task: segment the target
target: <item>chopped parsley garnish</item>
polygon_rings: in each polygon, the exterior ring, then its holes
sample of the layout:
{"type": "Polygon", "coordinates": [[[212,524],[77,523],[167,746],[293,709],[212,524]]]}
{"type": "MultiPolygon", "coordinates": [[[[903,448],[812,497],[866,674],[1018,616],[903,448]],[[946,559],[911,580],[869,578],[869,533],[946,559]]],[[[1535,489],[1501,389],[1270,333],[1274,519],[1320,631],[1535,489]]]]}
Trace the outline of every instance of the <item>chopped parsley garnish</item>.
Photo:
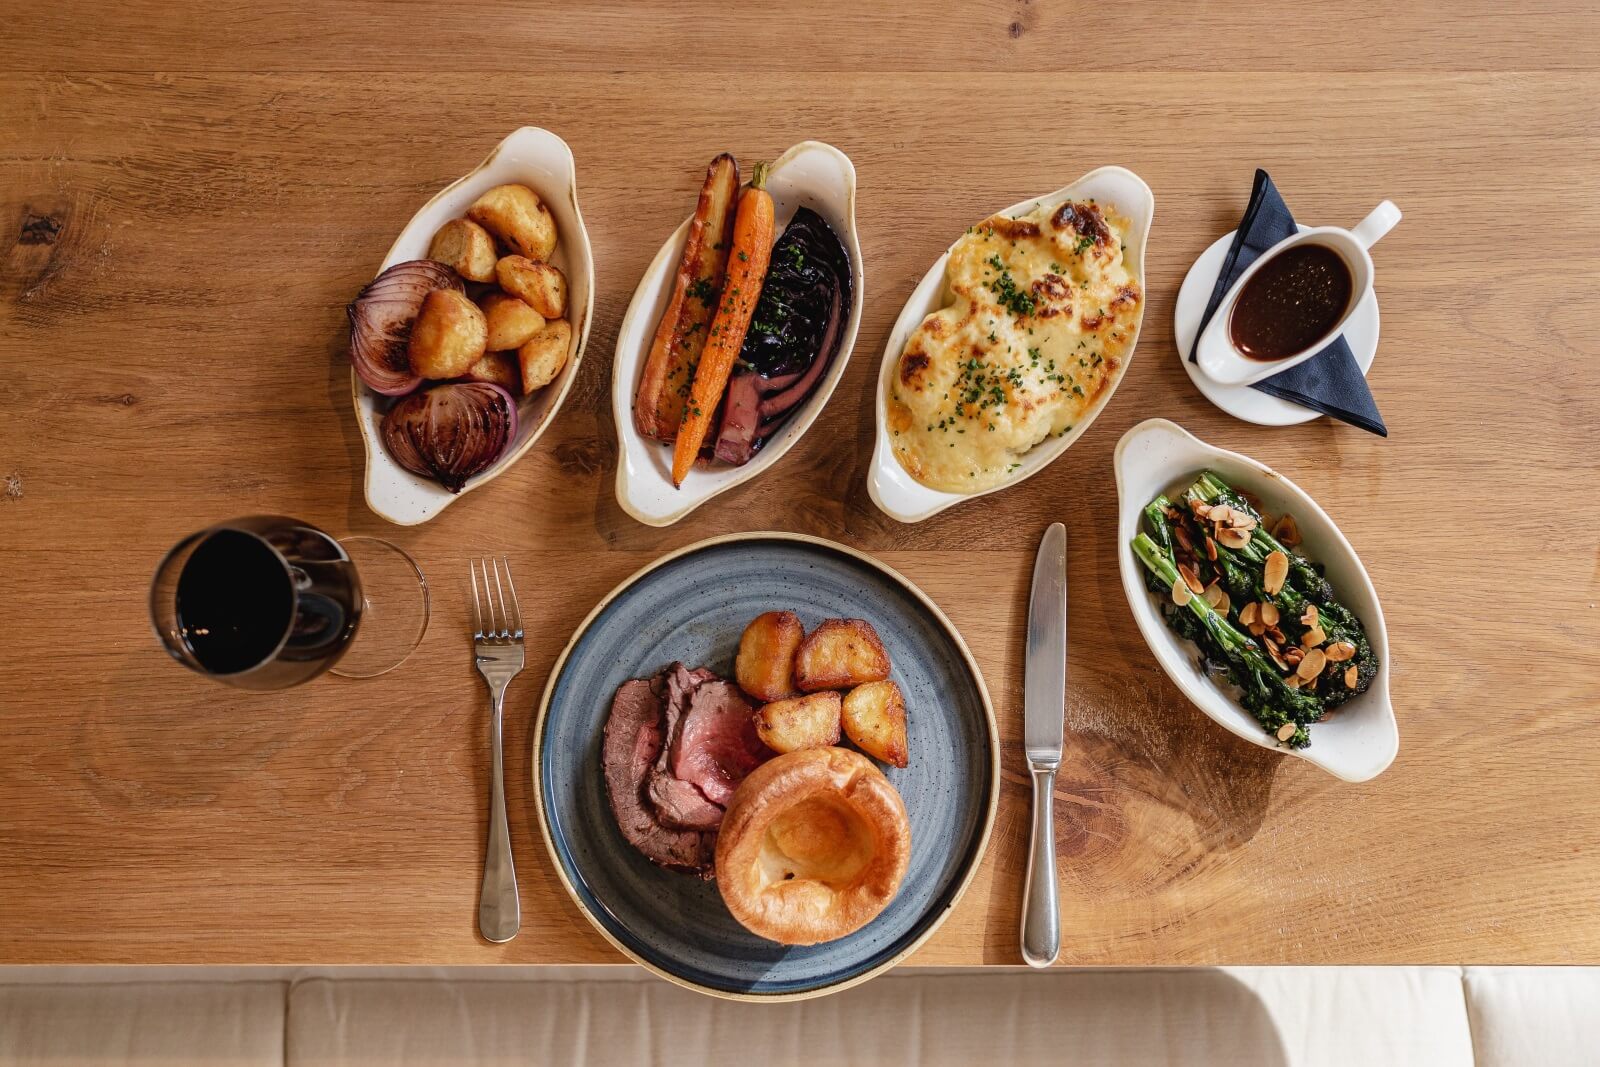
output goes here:
{"type": "Polygon", "coordinates": [[[987,283],[987,287],[993,291],[999,303],[1017,316],[1021,317],[1033,314],[1036,306],[1034,297],[1020,290],[1003,262],[997,254],[989,259],[988,263],[998,274],[997,278],[987,283]]]}
{"type": "Polygon", "coordinates": [[[715,290],[706,278],[697,278],[686,288],[686,293],[708,306],[715,301],[716,294],[715,290]]]}

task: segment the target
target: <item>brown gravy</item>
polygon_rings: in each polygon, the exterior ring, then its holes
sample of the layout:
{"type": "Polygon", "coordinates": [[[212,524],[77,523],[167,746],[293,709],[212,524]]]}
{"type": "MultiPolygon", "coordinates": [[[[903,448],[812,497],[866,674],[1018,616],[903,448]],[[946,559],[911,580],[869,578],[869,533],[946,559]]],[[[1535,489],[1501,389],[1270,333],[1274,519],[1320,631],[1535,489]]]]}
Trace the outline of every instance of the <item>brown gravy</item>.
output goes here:
{"type": "Polygon", "coordinates": [[[1352,273],[1342,257],[1327,245],[1309,242],[1293,246],[1272,257],[1244,286],[1233,309],[1229,326],[1231,339],[1240,353],[1257,360],[1274,361],[1296,356],[1318,340],[1339,322],[1349,307],[1353,286],[1352,273]]]}

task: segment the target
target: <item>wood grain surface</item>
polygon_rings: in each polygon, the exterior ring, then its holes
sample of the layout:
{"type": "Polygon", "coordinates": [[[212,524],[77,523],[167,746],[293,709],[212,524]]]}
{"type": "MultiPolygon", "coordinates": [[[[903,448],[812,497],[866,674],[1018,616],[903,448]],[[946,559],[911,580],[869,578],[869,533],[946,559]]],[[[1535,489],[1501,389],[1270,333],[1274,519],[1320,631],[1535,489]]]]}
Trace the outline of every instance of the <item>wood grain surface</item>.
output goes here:
{"type": "Polygon", "coordinates": [[[1600,25],[1590,5],[1547,1],[1510,12],[1493,3],[1094,6],[989,0],[960,5],[751,4],[714,20],[676,4],[459,5],[3,0],[0,81],[0,959],[6,962],[474,963],[616,961],[564,895],[530,821],[528,722],[550,665],[575,624],[611,585],[664,551],[724,532],[778,527],[833,538],[876,554],[917,581],[962,628],[983,668],[1000,713],[1005,783],[996,835],[975,885],[917,964],[1014,963],[1027,812],[1020,742],[1022,621],[1032,551],[1047,522],[1067,523],[1073,596],[1067,755],[1056,797],[1065,964],[1600,963],[1600,461],[1600,25]],[[627,519],[612,497],[611,347],[629,295],[659,245],[689,210],[704,162],[723,148],[754,161],[809,136],[838,144],[857,163],[866,317],[845,379],[810,434],[766,475],[663,531],[627,519]],[[523,123],[552,128],[572,144],[597,263],[596,324],[579,380],[553,428],[517,468],[422,528],[390,528],[363,507],[360,444],[349,407],[343,309],[417,206],[523,123]],[[1112,448],[1124,429],[1155,414],[1280,468],[1321,500],[1365,558],[1389,615],[1402,753],[1383,777],[1355,786],[1233,738],[1191,707],[1158,669],[1133,624],[1115,575],[1112,448]],[[875,374],[893,317],[930,262],[972,220],[1108,162],[1131,166],[1156,192],[1144,336],[1118,396],[1080,443],[1032,482],[907,527],[878,514],[865,493],[875,374]],[[389,535],[419,557],[435,588],[435,620],[416,656],[387,677],[252,696],[188,675],[159,652],[145,618],[148,577],[172,541],[217,519],[253,512],[291,513],[334,532],[389,535]],[[1209,407],[1179,367],[1170,328],[1175,289],[1195,255],[1238,221],[1255,166],[1267,167],[1303,222],[1351,224],[1386,196],[1407,214],[1375,252],[1384,337],[1370,380],[1392,433],[1386,441],[1328,421],[1257,430],[1209,407]],[[486,698],[468,657],[466,557],[510,555],[534,632],[508,703],[508,785],[525,925],[513,943],[487,945],[475,927],[487,794],[486,698]]]}

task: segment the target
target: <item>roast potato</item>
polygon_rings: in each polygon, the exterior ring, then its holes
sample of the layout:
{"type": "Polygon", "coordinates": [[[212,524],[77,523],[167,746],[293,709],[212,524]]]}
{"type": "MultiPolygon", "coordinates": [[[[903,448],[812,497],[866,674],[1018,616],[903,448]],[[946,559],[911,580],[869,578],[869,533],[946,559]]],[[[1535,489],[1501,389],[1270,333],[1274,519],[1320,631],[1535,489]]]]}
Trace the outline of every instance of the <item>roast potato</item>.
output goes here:
{"type": "Polygon", "coordinates": [[[735,667],[736,682],[747,694],[761,701],[779,701],[798,694],[794,684],[795,653],[804,637],[804,629],[797,615],[790,610],[764,612],[749,623],[741,636],[735,667]]]}
{"type": "Polygon", "coordinates": [[[504,388],[514,396],[522,392],[520,368],[515,353],[507,351],[488,351],[467,371],[466,376],[469,380],[491,383],[504,388]]]}
{"type": "Polygon", "coordinates": [[[842,689],[888,678],[890,670],[889,658],[879,637],[869,623],[858,619],[829,619],[821,623],[798,647],[795,662],[795,677],[798,688],[805,693],[826,689],[842,689]]]}
{"type": "Polygon", "coordinates": [[[467,217],[489,231],[514,251],[534,260],[547,260],[557,245],[557,229],[551,213],[534,191],[518,183],[493,187],[481,195],[468,209],[467,217]]]}
{"type": "Polygon", "coordinates": [[[484,228],[467,219],[453,219],[442,226],[433,237],[426,258],[449,266],[465,279],[477,282],[490,282],[495,280],[495,265],[498,259],[493,238],[484,228]]]}
{"type": "Polygon", "coordinates": [[[544,327],[520,346],[518,352],[524,391],[530,393],[547,385],[557,377],[566,363],[572,339],[571,328],[565,319],[559,319],[545,323],[544,327]]]}
{"type": "Polygon", "coordinates": [[[518,348],[545,326],[545,318],[522,300],[495,290],[484,296],[480,304],[487,322],[487,348],[492,351],[512,350],[518,348]]]}
{"type": "Polygon", "coordinates": [[[897,684],[889,679],[861,685],[851,690],[844,698],[842,704],[842,724],[845,733],[853,743],[875,758],[900,768],[908,765],[908,750],[905,707],[902,694],[897,684]]]}
{"type": "Polygon", "coordinates": [[[565,313],[566,281],[561,271],[549,263],[535,261],[520,255],[502,257],[496,264],[495,275],[500,287],[507,293],[522,300],[547,319],[561,318],[565,313]]]}
{"type": "Polygon", "coordinates": [[[842,702],[839,694],[832,690],[766,703],[755,714],[756,733],[767,747],[779,754],[836,745],[840,738],[842,702]]]}
{"type": "Polygon", "coordinates": [[[413,373],[427,379],[448,379],[463,376],[486,351],[487,335],[486,320],[480,309],[462,292],[452,289],[437,289],[427,294],[411,332],[407,351],[413,373]]]}

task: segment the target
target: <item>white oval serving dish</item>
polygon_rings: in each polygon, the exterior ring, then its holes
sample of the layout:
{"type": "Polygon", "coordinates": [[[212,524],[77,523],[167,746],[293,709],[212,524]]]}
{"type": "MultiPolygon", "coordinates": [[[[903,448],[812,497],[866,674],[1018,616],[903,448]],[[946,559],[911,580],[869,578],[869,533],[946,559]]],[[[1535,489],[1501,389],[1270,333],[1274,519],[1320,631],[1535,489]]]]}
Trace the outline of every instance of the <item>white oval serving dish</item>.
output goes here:
{"type": "MultiPolygon", "coordinates": [[[[792,146],[772,163],[766,187],[773,197],[778,235],[801,205],[816,211],[843,242],[851,258],[852,300],[839,351],[814,392],[746,465],[695,466],[680,489],[671,482],[672,445],[644,437],[634,427],[633,400],[647,354],[668,299],[689,226],[689,218],[667,239],[639,282],[618,332],[611,397],[620,447],[615,489],[619,506],[638,521],[656,527],[671,525],[710,499],[762,473],[781,458],[811,426],[836,387],[848,363],[859,327],[864,297],[864,272],[855,219],[856,177],[852,161],[836,147],[812,140],[792,146]]],[[[741,163],[744,178],[749,167],[741,163]]]]}
{"type": "Polygon", "coordinates": [[[531,397],[519,398],[519,432],[506,454],[490,468],[469,480],[459,494],[453,494],[435,481],[408,472],[393,461],[381,442],[381,422],[391,400],[369,390],[352,370],[352,399],[366,454],[365,498],[371,511],[398,525],[414,525],[430,520],[456,500],[493,480],[529,451],[554,418],[577,375],[592,320],[594,281],[591,247],[578,204],[573,155],[561,137],[541,128],[523,127],[508,135],[479,166],[435,195],[410,219],[375,274],[397,263],[425,257],[433,235],[448,220],[462,216],[479,195],[498,184],[519,183],[532,188],[547,205],[557,224],[559,241],[551,260],[567,277],[568,318],[574,339],[567,363],[555,381],[531,397]]]}
{"type": "Polygon", "coordinates": [[[930,488],[915,480],[894,456],[887,426],[887,405],[894,372],[910,336],[928,315],[950,304],[945,275],[949,248],[931,267],[906,302],[890,334],[879,372],[874,452],[868,480],[869,495],[881,511],[904,523],[916,523],[959,503],[1012,487],[1040,472],[1079,439],[1106,406],[1131,365],[1148,300],[1145,251],[1154,211],[1154,195],[1144,181],[1127,168],[1108,166],[1095,169],[1074,182],[1051,193],[1016,203],[998,214],[1011,215],[1027,212],[1041,205],[1054,207],[1067,200],[1094,200],[1112,205],[1130,224],[1123,257],[1145,293],[1124,360],[1117,375],[1067,434],[1041,442],[1027,453],[1012,476],[1002,484],[973,493],[952,493],[930,488]]]}
{"type": "Polygon", "coordinates": [[[1138,627],[1163,670],[1195,705],[1227,730],[1258,746],[1297,756],[1348,782],[1362,782],[1377,776],[1391,764],[1398,751],[1398,727],[1388,688],[1392,662],[1385,621],[1375,588],[1355,551],[1323,509],[1295,483],[1253,459],[1208,445],[1166,419],[1150,419],[1130,429],[1117,444],[1114,461],[1118,496],[1118,559],[1123,588],[1138,627]],[[1228,484],[1256,495],[1269,513],[1294,515],[1302,534],[1301,552],[1321,564],[1340,599],[1362,621],[1380,665],[1370,688],[1338,709],[1337,713],[1310,727],[1311,745],[1295,751],[1279,743],[1222,687],[1202,672],[1194,645],[1173,633],[1164,622],[1156,597],[1145,585],[1145,571],[1129,545],[1140,529],[1143,508],[1160,493],[1183,489],[1204,469],[1215,470],[1228,484]]]}

